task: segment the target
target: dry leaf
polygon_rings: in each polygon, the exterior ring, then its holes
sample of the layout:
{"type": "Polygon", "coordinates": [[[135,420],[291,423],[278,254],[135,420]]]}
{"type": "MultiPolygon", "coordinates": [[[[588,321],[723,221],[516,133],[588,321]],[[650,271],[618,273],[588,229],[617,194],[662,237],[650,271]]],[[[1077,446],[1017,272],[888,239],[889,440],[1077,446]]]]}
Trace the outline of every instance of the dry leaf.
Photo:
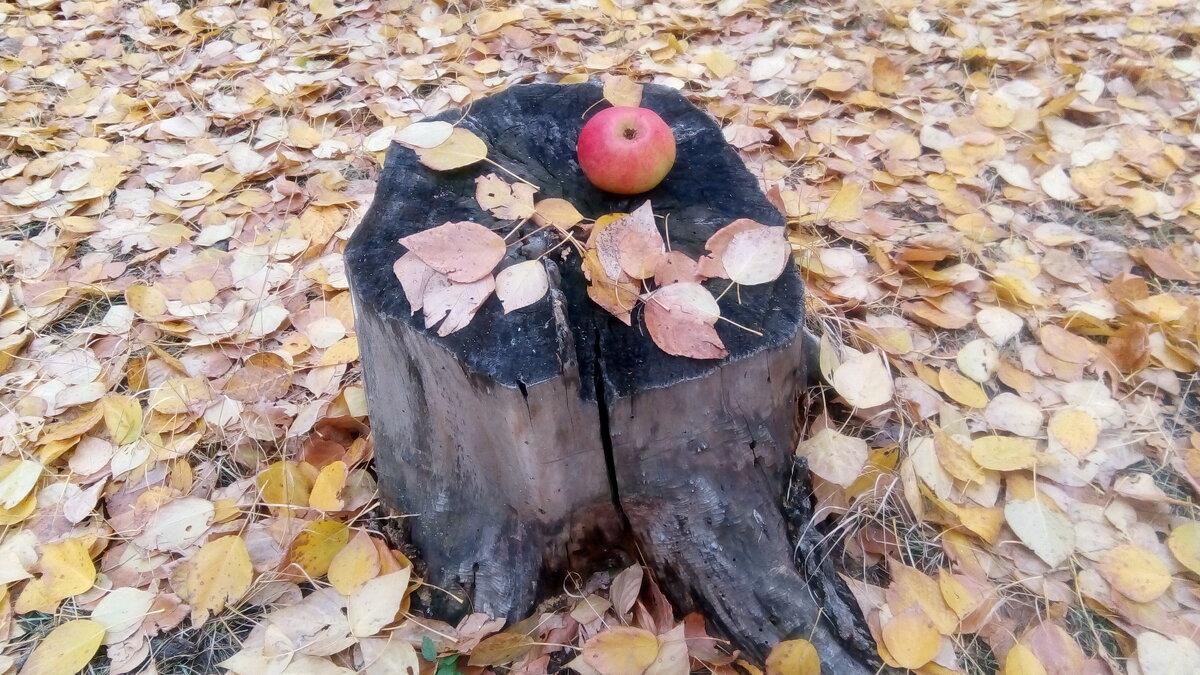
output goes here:
{"type": "Polygon", "coordinates": [[[1162,595],[1171,586],[1171,576],[1169,571],[1159,558],[1151,552],[1137,546],[1126,544],[1112,549],[1105,553],[1100,562],[1098,570],[1115,590],[1136,602],[1144,603],[1153,601],[1162,595]]]}
{"type": "Polygon", "coordinates": [[[882,626],[883,644],[899,666],[905,668],[918,668],[930,662],[937,654],[940,649],[941,636],[927,617],[918,609],[912,608],[894,617],[882,626]]]}
{"type": "Polygon", "coordinates": [[[1032,439],[992,435],[978,438],[972,442],[971,455],[975,462],[984,468],[1000,471],[1014,471],[1033,467],[1036,462],[1036,441],[1032,439]]]}
{"type": "Polygon", "coordinates": [[[826,427],[811,437],[800,442],[796,450],[797,454],[807,459],[810,471],[822,478],[843,487],[849,487],[860,475],[869,455],[869,447],[864,439],[842,434],[832,428],[826,427]]]}
{"type": "Polygon", "coordinates": [[[1024,500],[1010,500],[1005,506],[1004,510],[1006,522],[1022,542],[1049,566],[1056,567],[1063,563],[1074,551],[1075,545],[1074,527],[1069,518],[1058,509],[1050,504],[1042,497],[1024,500]]]}
{"type": "Polygon", "coordinates": [[[623,107],[640,107],[643,87],[627,76],[617,76],[609,77],[603,84],[603,97],[614,106],[623,107]]]}
{"type": "Polygon", "coordinates": [[[369,580],[378,576],[381,569],[379,552],[369,535],[365,532],[359,531],[332,558],[327,575],[331,585],[341,594],[349,596],[369,580]]]}
{"type": "Polygon", "coordinates": [[[717,359],[725,357],[728,353],[713,326],[720,315],[720,309],[710,292],[698,283],[680,282],[660,288],[645,298],[645,322],[651,337],[660,348],[669,354],[700,359],[717,359]]]}
{"type": "Polygon", "coordinates": [[[535,209],[533,197],[538,188],[524,183],[510,184],[493,172],[476,178],[476,199],[481,208],[490,211],[497,219],[514,220],[528,219],[534,215],[535,209]]]}
{"type": "MultiPolygon", "coordinates": [[[[483,160],[488,156],[487,145],[475,134],[463,128],[454,128],[448,138],[440,144],[429,148],[416,147],[416,151],[419,161],[426,166],[439,171],[447,171],[467,166],[483,160]]],[[[397,139],[404,134],[403,129],[397,139]]]]}
{"type": "Polygon", "coordinates": [[[581,660],[602,675],[642,675],[655,660],[660,650],[658,639],[651,633],[638,628],[618,626],[604,630],[587,641],[581,651],[581,660]]]}
{"type": "Polygon", "coordinates": [[[491,274],[471,283],[456,283],[451,281],[444,275],[436,274],[427,283],[423,300],[423,306],[425,327],[430,328],[442,321],[436,334],[443,337],[466,327],[495,289],[495,281],[491,274]]]}
{"type": "Polygon", "coordinates": [[[505,313],[533,304],[546,295],[549,289],[549,279],[542,262],[535,260],[529,260],[507,267],[498,273],[495,280],[496,294],[503,306],[505,313]]]}
{"type": "Polygon", "coordinates": [[[944,393],[960,404],[973,408],[983,408],[988,405],[989,400],[982,387],[976,382],[948,368],[941,368],[938,373],[938,383],[944,393]]]}
{"type": "Polygon", "coordinates": [[[427,149],[434,148],[444,143],[450,138],[454,128],[451,124],[441,121],[419,122],[408,125],[394,135],[393,141],[414,149],[427,149]]]}
{"type": "Polygon", "coordinates": [[[359,637],[368,637],[374,635],[396,619],[408,589],[411,568],[405,567],[399,571],[370,579],[349,597],[347,605],[347,618],[353,635],[359,637]]]}
{"type": "Polygon", "coordinates": [[[191,618],[193,626],[199,627],[205,623],[210,615],[216,615],[229,603],[239,599],[249,590],[254,574],[245,542],[239,535],[229,535],[211,541],[205,545],[187,561],[182,582],[175,588],[179,596],[191,605],[191,618]]]}
{"type": "Polygon", "coordinates": [[[399,241],[426,264],[455,283],[465,284],[478,281],[489,275],[504,256],[506,251],[506,244],[500,236],[479,224],[468,221],[446,223],[402,238],[399,241]]]}
{"type": "Polygon", "coordinates": [[[1196,574],[1200,574],[1200,523],[1192,521],[1182,524],[1172,530],[1167,541],[1168,546],[1177,560],[1189,570],[1196,574]]]}
{"type": "Polygon", "coordinates": [[[893,382],[887,366],[880,354],[869,352],[856,355],[840,364],[833,372],[832,387],[851,405],[858,408],[872,408],[889,402],[893,394],[893,382]]]}
{"type": "Polygon", "coordinates": [[[778,643],[771,651],[765,663],[767,675],[821,675],[821,661],[815,648],[809,641],[802,639],[794,639],[778,643]]]}
{"type": "Polygon", "coordinates": [[[472,666],[494,666],[507,664],[517,660],[529,652],[534,645],[534,640],[529,636],[522,633],[498,633],[483,640],[472,650],[468,663],[472,666]]]}
{"type": "Polygon", "coordinates": [[[733,235],[721,255],[721,264],[728,278],[736,283],[747,285],[767,283],[775,280],[783,273],[791,254],[791,247],[787,240],[783,227],[760,227],[738,232],[733,235]]]}
{"type": "Polygon", "coordinates": [[[20,670],[19,675],[72,675],[84,669],[96,653],[102,643],[105,631],[104,626],[97,622],[89,619],[76,619],[62,623],[49,632],[36,646],[20,670]]]}

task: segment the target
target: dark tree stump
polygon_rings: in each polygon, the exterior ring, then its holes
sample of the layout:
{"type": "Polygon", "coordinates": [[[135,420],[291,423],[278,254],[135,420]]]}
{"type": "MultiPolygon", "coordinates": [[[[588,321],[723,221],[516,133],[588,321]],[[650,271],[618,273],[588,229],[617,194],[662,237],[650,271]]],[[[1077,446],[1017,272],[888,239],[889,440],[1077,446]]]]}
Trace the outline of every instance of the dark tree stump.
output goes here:
{"type": "MultiPolygon", "coordinates": [[[[540,598],[557,593],[566,570],[587,571],[594,558],[632,538],[677,608],[699,608],[740,647],[760,659],[781,638],[812,637],[830,673],[870,673],[874,650],[843,601],[825,592],[835,581],[826,567],[818,596],[838,607],[836,627],[827,626],[808,583],[795,567],[780,505],[797,439],[795,419],[804,379],[802,283],[792,267],[774,283],[743,288],[721,301],[724,316],[762,332],[758,336],[721,321],[716,327],[731,355],[722,361],[685,359],[664,354],[647,337],[638,312],[628,328],[588,300],[577,257],[545,256],[553,287],[546,299],[507,315],[491,298],[467,328],[441,339],[411,313],[391,266],[404,251],[398,238],[449,221],[471,220],[498,230],[512,226],[477,207],[474,179],[496,169],[485,162],[453,172],[435,172],[420,165],[412,151],[393,144],[372,205],[346,249],[376,449],[376,465],[384,500],[396,512],[409,514],[410,536],[427,563],[430,583],[467,596],[467,605],[435,592],[429,609],[447,618],[475,609],[514,620],[525,617],[540,598]]],[[[698,258],[710,233],[742,216],[770,225],[784,224],[712,120],[672,90],[648,85],[642,105],[656,110],[673,129],[678,143],[676,165],[663,183],[645,195],[626,197],[600,192],[586,180],[575,159],[575,141],[589,111],[598,110],[599,85],[523,85],[438,117],[476,132],[488,145],[490,158],[541,188],[537,198],[564,197],[588,217],[631,210],[648,198],[666,223],[671,247],[698,258]]],[[[551,242],[539,235],[509,254],[501,266],[540,255],[551,242]]]]}

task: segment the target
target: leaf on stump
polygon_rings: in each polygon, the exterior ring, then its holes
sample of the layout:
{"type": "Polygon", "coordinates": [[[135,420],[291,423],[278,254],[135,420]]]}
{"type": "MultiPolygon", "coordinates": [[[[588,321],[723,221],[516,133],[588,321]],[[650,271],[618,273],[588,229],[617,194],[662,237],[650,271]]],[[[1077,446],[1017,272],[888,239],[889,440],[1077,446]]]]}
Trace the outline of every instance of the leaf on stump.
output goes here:
{"type": "Polygon", "coordinates": [[[446,223],[402,238],[398,241],[413,252],[425,263],[454,282],[464,284],[477,281],[489,275],[505,255],[506,245],[503,238],[480,224],[468,221],[446,223]]]}
{"type": "Polygon", "coordinates": [[[505,268],[497,274],[495,280],[496,294],[502,305],[506,314],[537,302],[546,295],[549,289],[549,279],[544,264],[538,260],[528,260],[505,268]]]}
{"type": "Polygon", "coordinates": [[[755,285],[771,282],[778,278],[783,272],[791,255],[791,246],[787,240],[784,227],[760,227],[738,232],[730,239],[721,256],[721,264],[730,280],[743,285],[755,285]]]}
{"type": "Polygon", "coordinates": [[[669,354],[700,359],[717,359],[725,357],[728,353],[713,326],[720,315],[720,309],[710,292],[698,283],[682,282],[660,288],[645,297],[645,310],[644,317],[648,331],[656,345],[669,354]]]}
{"type": "Polygon", "coordinates": [[[477,312],[495,289],[495,279],[491,274],[471,283],[454,283],[445,276],[438,274],[431,278],[426,288],[423,304],[425,327],[430,328],[441,321],[437,334],[443,337],[466,327],[477,312]]]}
{"type": "Polygon", "coordinates": [[[767,226],[748,218],[741,218],[734,221],[714,232],[705,243],[705,248],[710,253],[699,260],[699,269],[701,274],[708,278],[729,278],[729,274],[722,263],[726,250],[735,236],[740,233],[759,229],[765,229],[767,226]]]}
{"type": "Polygon", "coordinates": [[[488,153],[486,144],[475,134],[463,128],[454,128],[448,138],[442,144],[429,148],[415,148],[419,161],[430,168],[441,171],[452,170],[473,164],[486,158],[488,153]]]}
{"type": "Polygon", "coordinates": [[[400,282],[410,307],[410,313],[414,314],[422,309],[425,290],[430,279],[438,273],[431,267],[421,260],[417,254],[410,250],[403,255],[394,263],[393,271],[400,282]]]}
{"type": "Polygon", "coordinates": [[[533,196],[538,188],[525,183],[510,184],[494,173],[476,177],[476,199],[480,207],[491,212],[496,218],[504,220],[519,220],[532,217],[535,211],[533,196]]]}

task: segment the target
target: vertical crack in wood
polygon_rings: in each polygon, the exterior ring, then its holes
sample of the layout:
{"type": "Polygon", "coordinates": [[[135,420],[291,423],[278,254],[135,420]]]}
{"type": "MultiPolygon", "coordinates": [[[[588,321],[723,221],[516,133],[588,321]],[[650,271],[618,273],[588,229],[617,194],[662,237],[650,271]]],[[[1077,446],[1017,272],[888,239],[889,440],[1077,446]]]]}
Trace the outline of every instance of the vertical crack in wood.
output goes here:
{"type": "Polygon", "coordinates": [[[630,532],[630,524],[621,502],[617,477],[613,443],[611,433],[607,395],[604,379],[600,331],[598,327],[594,330],[594,353],[593,380],[595,391],[595,402],[598,408],[598,413],[600,432],[600,438],[605,457],[605,462],[611,496],[620,521],[621,527],[624,532],[630,532]]]}

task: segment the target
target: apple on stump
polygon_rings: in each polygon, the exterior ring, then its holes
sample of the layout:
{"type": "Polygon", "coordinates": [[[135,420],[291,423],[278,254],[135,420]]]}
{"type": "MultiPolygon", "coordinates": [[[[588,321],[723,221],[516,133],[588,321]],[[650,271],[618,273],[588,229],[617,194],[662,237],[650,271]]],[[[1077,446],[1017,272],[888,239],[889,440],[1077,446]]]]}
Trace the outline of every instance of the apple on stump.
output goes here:
{"type": "Polygon", "coordinates": [[[586,122],[580,133],[577,144],[578,161],[584,173],[593,185],[605,191],[618,194],[636,194],[648,191],[658,185],[672,168],[676,155],[675,138],[670,128],[657,113],[647,108],[630,106],[616,106],[602,110],[586,122]]]}

